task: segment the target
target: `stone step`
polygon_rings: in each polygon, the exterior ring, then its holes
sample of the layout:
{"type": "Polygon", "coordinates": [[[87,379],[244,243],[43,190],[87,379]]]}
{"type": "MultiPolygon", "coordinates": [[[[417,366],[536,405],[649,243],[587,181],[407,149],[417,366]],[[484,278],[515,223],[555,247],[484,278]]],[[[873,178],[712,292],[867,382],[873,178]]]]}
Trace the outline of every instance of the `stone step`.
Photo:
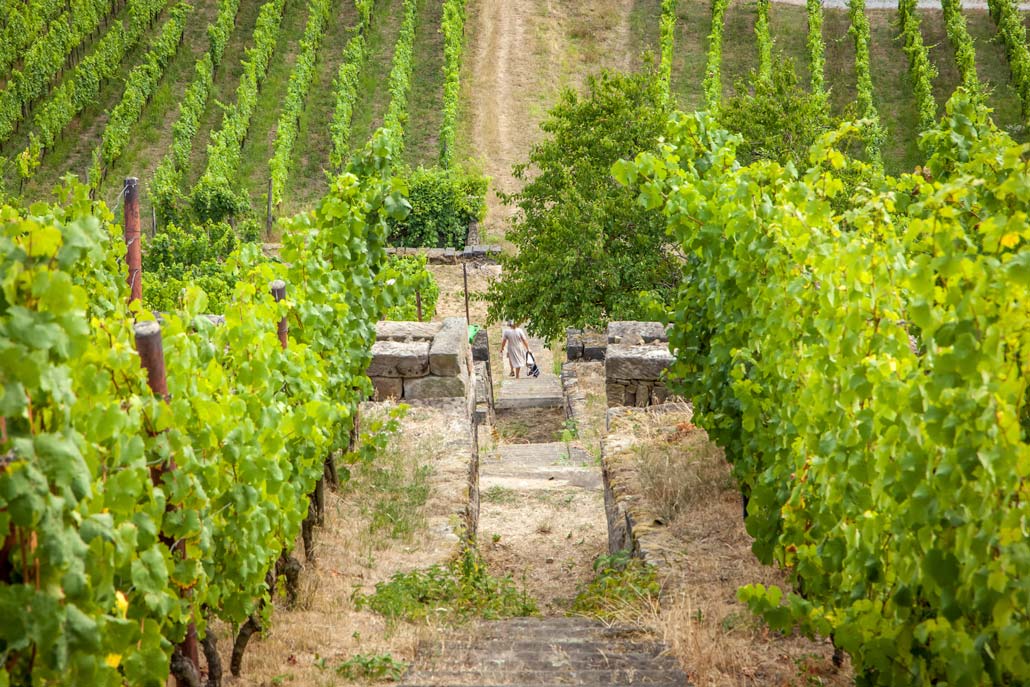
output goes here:
{"type": "Polygon", "coordinates": [[[519,465],[529,467],[559,466],[566,467],[574,465],[596,467],[596,461],[584,450],[575,444],[566,444],[562,442],[551,442],[549,443],[523,444],[506,444],[499,447],[489,456],[485,458],[484,463],[490,467],[501,467],[511,465],[519,465]]]}
{"type": "Polygon", "coordinates": [[[576,672],[594,670],[638,670],[643,671],[674,670],[678,668],[676,660],[660,651],[624,654],[610,651],[601,646],[595,646],[590,650],[574,652],[559,646],[549,650],[505,651],[492,652],[487,649],[475,649],[465,652],[448,653],[446,658],[433,664],[430,672],[454,671],[463,672],[468,670],[469,666],[478,666],[478,670],[500,668],[507,672],[559,670],[576,672]]]}
{"type": "MultiPolygon", "coordinates": [[[[672,677],[667,682],[645,683],[628,682],[624,683],[582,683],[559,682],[529,683],[516,683],[488,681],[464,679],[464,681],[449,683],[432,683],[431,687],[568,687],[572,685],[579,687],[618,687],[622,685],[631,686],[645,684],[649,687],[690,687],[682,673],[672,677]]],[[[427,687],[424,685],[417,686],[406,682],[401,682],[396,687],[427,687]]]]}
{"type": "Polygon", "coordinates": [[[419,646],[419,657],[439,656],[441,651],[446,649],[447,653],[477,651],[481,650],[495,653],[512,652],[522,654],[534,651],[544,653],[555,651],[565,651],[571,654],[582,655],[600,652],[615,655],[643,655],[658,657],[664,655],[666,648],[660,643],[631,636],[614,634],[606,637],[595,633],[583,633],[570,636],[566,635],[559,638],[540,636],[526,638],[504,637],[490,637],[470,639],[466,642],[449,641],[444,644],[424,644],[419,646]]]}
{"type": "Polygon", "coordinates": [[[555,668],[535,670],[514,670],[507,666],[502,665],[471,670],[417,672],[402,678],[401,687],[437,687],[450,684],[461,685],[479,684],[503,686],[522,685],[603,685],[610,687],[621,685],[643,686],[670,685],[686,687],[687,683],[685,675],[679,671],[656,669],[603,669],[573,670],[566,668],[555,668]]]}

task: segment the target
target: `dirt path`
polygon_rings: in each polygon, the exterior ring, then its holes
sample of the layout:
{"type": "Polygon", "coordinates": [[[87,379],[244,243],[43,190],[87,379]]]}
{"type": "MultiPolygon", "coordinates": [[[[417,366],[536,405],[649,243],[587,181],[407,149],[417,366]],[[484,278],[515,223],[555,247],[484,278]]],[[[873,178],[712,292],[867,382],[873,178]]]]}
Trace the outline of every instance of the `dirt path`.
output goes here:
{"type": "Polygon", "coordinates": [[[633,0],[599,0],[574,7],[556,0],[475,0],[470,4],[468,24],[470,36],[463,79],[465,86],[465,154],[479,162],[483,172],[493,180],[484,225],[483,242],[495,242],[503,237],[506,220],[512,211],[502,205],[497,193],[514,193],[520,186],[512,174],[512,165],[527,159],[529,151],[541,134],[538,126],[563,86],[581,87],[587,76],[603,67],[631,68],[637,50],[633,45],[630,18],[633,0]]]}

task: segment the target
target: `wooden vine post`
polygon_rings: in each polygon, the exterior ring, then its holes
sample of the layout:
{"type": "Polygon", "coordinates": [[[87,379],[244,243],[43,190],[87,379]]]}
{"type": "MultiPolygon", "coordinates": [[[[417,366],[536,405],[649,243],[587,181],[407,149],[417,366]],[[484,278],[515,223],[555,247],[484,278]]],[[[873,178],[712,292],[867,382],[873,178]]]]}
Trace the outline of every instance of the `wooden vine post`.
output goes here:
{"type": "Polygon", "coordinates": [[[128,269],[127,282],[130,288],[129,302],[142,299],[142,261],[139,204],[138,179],[134,177],[127,177],[123,188],[124,218],[124,237],[126,244],[126,261],[128,269]]]}
{"type": "MultiPolygon", "coordinates": [[[[148,385],[155,396],[165,401],[168,399],[168,391],[160,325],[154,321],[146,321],[133,324],[136,348],[141,360],[141,365],[147,373],[148,385]]],[[[199,646],[195,623],[188,624],[185,640],[175,647],[172,659],[172,672],[175,677],[177,687],[200,687],[200,671],[199,646]]],[[[166,464],[151,467],[151,478],[154,484],[159,483],[165,473],[174,471],[176,467],[174,460],[170,459],[166,464]]],[[[186,551],[184,542],[175,543],[167,541],[174,552],[185,559],[186,551]]]]}

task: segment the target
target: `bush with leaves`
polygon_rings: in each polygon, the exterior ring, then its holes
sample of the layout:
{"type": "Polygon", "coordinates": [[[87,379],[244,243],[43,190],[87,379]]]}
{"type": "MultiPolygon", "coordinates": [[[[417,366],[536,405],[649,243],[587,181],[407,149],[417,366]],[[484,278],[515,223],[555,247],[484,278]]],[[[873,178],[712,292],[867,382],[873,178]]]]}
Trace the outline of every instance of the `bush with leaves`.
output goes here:
{"type": "Polygon", "coordinates": [[[485,211],[486,178],[459,168],[444,169],[439,167],[425,168],[421,167],[413,171],[401,172],[400,177],[405,183],[411,211],[404,219],[391,222],[389,237],[391,245],[404,247],[461,248],[465,246],[470,222],[482,219],[485,211]]]}
{"type": "Polygon", "coordinates": [[[667,94],[670,90],[675,43],[675,34],[678,0],[662,0],[661,7],[659,43],[660,51],[660,60],[659,77],[667,94]]]}
{"type": "Polygon", "coordinates": [[[945,20],[945,27],[949,42],[954,50],[962,85],[968,92],[976,94],[982,91],[976,69],[975,50],[973,39],[968,31],[967,23],[963,14],[961,0],[940,0],[945,20]]]}
{"type": "Polygon", "coordinates": [[[408,103],[413,65],[415,32],[418,13],[418,0],[403,0],[403,17],[399,34],[394,49],[392,66],[387,83],[387,89],[391,97],[384,117],[383,126],[396,132],[402,146],[408,118],[408,103]]]}
{"type": "Polygon", "coordinates": [[[656,70],[650,68],[628,75],[605,71],[589,79],[585,94],[566,89],[541,125],[546,137],[531,149],[528,161],[515,167],[515,177],[525,182],[522,190],[504,199],[518,209],[506,236],[518,249],[516,254],[502,259],[505,278],[494,282],[488,292],[490,318],[527,321],[534,334],[553,340],[565,335],[565,327],[604,327],[609,320],[647,318],[642,291],[662,301],[673,294],[682,269],[681,259],[669,250],[663,218],[639,205],[634,194],[614,181],[610,171],[612,163],[641,150],[656,149],[671,108],[656,70]]]}
{"type": "Polygon", "coordinates": [[[848,6],[851,23],[849,31],[853,38],[855,49],[855,66],[857,85],[857,103],[859,116],[868,122],[863,128],[863,135],[866,145],[866,153],[870,160],[879,165],[881,158],[881,151],[885,135],[880,123],[879,117],[874,102],[870,62],[870,27],[865,8],[865,0],[849,0],[848,6]]]}

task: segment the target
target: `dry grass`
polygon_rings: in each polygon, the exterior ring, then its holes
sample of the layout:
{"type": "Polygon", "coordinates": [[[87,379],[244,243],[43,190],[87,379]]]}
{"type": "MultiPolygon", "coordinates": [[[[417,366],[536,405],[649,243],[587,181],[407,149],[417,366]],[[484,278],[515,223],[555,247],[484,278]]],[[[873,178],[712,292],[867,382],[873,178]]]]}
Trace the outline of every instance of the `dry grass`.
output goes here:
{"type": "Polygon", "coordinates": [[[662,635],[696,687],[849,685],[854,681],[847,663],[840,671],[832,666],[833,647],[828,640],[813,641],[802,637],[787,637],[771,631],[735,597],[740,586],[757,583],[787,587],[785,576],[778,570],[761,564],[751,552],[751,541],[742,522],[740,496],[722,452],[708,442],[707,435],[689,422],[690,413],[659,416],[636,424],[633,430],[642,468],[640,475],[652,507],[670,513],[669,529],[682,544],[684,567],[675,574],[664,599],[661,617],[656,619],[654,629],[662,635]],[[672,489],[667,484],[682,485],[672,489]]]}
{"type": "MultiPolygon", "coordinates": [[[[431,624],[395,623],[391,626],[374,612],[356,610],[351,599],[356,589],[366,593],[395,573],[444,562],[456,548],[449,537],[440,537],[432,523],[461,504],[451,503],[453,497],[441,498],[441,492],[454,477],[442,468],[454,460],[443,440],[454,430],[436,410],[412,408],[401,422],[401,432],[394,436],[377,467],[354,467],[352,483],[338,493],[327,493],[326,525],[316,531],[316,564],[305,564],[297,609],[275,608],[270,629],[263,637],[254,636],[246,654],[241,678],[228,677],[228,664],[231,645],[227,626],[217,624],[227,686],[261,687],[284,684],[318,687],[340,687],[360,683],[336,673],[340,665],[356,655],[388,655],[405,663],[413,660],[418,642],[436,639],[443,629],[431,624]],[[382,513],[400,513],[407,522],[393,538],[381,522],[382,513]],[[419,490],[420,475],[426,477],[423,466],[429,466],[427,502],[411,492],[419,490]],[[382,488],[382,469],[403,483],[389,489],[382,488]],[[400,502],[397,510],[375,508],[376,500],[400,502]]],[[[300,545],[295,555],[302,558],[300,545]]]]}

